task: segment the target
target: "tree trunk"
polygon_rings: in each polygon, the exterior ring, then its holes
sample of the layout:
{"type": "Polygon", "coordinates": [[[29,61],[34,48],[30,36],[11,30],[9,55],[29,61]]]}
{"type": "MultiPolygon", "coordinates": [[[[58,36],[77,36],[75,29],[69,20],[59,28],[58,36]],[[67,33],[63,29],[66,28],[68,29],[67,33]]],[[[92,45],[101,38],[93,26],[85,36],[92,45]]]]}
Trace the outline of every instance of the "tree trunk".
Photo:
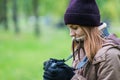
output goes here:
{"type": "Polygon", "coordinates": [[[38,21],[39,18],[37,17],[39,17],[38,12],[38,0],[33,0],[33,10],[35,17],[36,21],[35,19],[35,35],[38,36],[40,35],[39,23],[38,25],[39,21],[38,23],[39,19],[38,21]]]}
{"type": "Polygon", "coordinates": [[[4,17],[3,15],[4,23],[5,30],[8,30],[8,26],[7,13],[7,0],[3,0],[3,11],[4,9],[3,13],[4,17]]]}
{"type": "Polygon", "coordinates": [[[13,18],[14,24],[15,32],[17,35],[20,31],[18,26],[18,22],[17,11],[17,0],[13,0],[13,18]]]}

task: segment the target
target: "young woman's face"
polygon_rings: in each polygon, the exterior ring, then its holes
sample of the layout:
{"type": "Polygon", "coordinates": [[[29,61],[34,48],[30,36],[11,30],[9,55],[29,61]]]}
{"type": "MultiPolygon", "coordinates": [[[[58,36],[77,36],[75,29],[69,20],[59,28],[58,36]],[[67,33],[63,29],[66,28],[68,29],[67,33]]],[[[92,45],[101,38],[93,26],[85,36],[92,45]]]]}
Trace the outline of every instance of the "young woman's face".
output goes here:
{"type": "Polygon", "coordinates": [[[79,38],[85,36],[84,32],[80,26],[78,25],[73,25],[69,24],[67,25],[70,31],[70,36],[72,37],[79,38]]]}

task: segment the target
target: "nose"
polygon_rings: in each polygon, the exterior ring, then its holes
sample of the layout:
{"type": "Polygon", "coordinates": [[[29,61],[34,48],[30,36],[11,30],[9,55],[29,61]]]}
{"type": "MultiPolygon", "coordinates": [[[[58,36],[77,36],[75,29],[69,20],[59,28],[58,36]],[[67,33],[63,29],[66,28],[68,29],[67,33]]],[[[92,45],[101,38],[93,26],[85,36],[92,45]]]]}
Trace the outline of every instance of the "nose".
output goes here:
{"type": "Polygon", "coordinates": [[[75,33],[74,30],[70,29],[70,35],[71,37],[75,37],[75,33]]]}

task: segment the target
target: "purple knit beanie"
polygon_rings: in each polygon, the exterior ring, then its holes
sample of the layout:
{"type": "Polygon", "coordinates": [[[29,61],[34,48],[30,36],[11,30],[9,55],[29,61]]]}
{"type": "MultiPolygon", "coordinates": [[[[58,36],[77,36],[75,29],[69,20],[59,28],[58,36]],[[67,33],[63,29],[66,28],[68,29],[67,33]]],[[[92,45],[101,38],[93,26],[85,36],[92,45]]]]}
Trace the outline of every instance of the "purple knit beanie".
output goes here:
{"type": "Polygon", "coordinates": [[[92,27],[96,26],[96,27],[100,25],[100,15],[98,7],[95,0],[71,0],[69,5],[64,16],[64,20],[66,25],[68,24],[72,24],[84,26],[92,26],[90,27],[94,26],[92,27]]]}

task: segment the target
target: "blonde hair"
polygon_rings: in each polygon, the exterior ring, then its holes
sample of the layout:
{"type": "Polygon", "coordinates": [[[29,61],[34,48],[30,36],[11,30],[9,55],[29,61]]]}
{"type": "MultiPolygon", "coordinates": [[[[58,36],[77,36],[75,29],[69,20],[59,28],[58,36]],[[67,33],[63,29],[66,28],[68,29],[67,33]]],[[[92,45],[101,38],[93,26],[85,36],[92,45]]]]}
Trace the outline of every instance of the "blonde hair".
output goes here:
{"type": "MultiPolygon", "coordinates": [[[[92,61],[95,55],[100,48],[101,48],[104,41],[104,40],[100,35],[100,30],[99,32],[98,27],[81,27],[83,31],[84,31],[86,36],[84,40],[84,48],[87,58],[88,56],[89,61],[92,61]]],[[[78,53],[79,55],[80,55],[80,53],[78,53]]],[[[79,56],[79,57],[80,57],[80,56],[79,56]]]]}
{"type": "Polygon", "coordinates": [[[84,42],[84,46],[86,54],[86,55],[90,61],[92,61],[95,55],[100,48],[101,48],[104,41],[104,40],[100,35],[100,30],[99,32],[98,27],[82,27],[82,28],[86,35],[86,38],[84,42]]]}

